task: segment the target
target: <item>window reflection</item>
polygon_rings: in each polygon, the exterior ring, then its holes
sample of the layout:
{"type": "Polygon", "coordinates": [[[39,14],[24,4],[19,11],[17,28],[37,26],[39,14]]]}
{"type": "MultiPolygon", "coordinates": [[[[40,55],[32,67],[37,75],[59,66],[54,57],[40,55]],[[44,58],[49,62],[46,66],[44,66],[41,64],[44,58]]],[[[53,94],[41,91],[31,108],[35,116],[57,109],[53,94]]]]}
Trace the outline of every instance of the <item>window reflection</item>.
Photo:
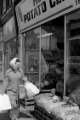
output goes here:
{"type": "Polygon", "coordinates": [[[69,48],[67,57],[68,61],[68,76],[69,76],[67,81],[67,85],[68,89],[70,92],[71,93],[79,87],[80,87],[80,10],[78,10],[72,13],[67,16],[67,40],[69,48]]]}
{"type": "Polygon", "coordinates": [[[64,21],[63,17],[62,17],[57,20],[51,21],[47,23],[42,26],[41,27],[41,89],[47,89],[56,88],[56,92],[61,95],[62,95],[64,90],[62,89],[64,89],[63,85],[64,81],[64,24],[63,20],[64,21]],[[58,22],[61,21],[60,23],[58,22]]]}

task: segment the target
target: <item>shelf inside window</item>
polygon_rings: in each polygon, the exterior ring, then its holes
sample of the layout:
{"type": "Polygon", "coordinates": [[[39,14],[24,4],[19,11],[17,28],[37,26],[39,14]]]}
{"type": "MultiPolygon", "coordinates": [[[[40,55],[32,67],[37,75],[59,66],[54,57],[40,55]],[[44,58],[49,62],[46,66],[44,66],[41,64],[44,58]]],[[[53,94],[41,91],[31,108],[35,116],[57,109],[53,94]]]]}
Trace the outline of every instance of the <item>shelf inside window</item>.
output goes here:
{"type": "Polygon", "coordinates": [[[80,35],[79,35],[77,36],[76,36],[68,38],[68,40],[73,40],[80,39],[80,35]]]}

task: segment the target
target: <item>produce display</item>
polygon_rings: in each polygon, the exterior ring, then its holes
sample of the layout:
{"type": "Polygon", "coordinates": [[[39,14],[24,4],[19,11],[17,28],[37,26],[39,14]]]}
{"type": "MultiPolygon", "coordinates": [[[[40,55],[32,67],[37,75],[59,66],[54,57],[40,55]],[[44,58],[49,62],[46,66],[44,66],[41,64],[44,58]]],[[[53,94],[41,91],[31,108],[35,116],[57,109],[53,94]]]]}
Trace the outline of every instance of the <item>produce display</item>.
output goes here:
{"type": "Polygon", "coordinates": [[[36,113],[34,113],[39,115],[37,117],[43,116],[42,118],[42,120],[45,119],[53,120],[51,119],[56,120],[54,119],[53,119],[55,115],[56,119],[57,120],[80,120],[80,113],[79,106],[75,103],[71,102],[70,98],[68,97],[64,97],[62,101],[58,96],[55,95],[53,96],[52,97],[50,93],[45,93],[47,94],[42,94],[37,96],[36,98],[35,96],[35,109],[34,109],[36,113]]]}

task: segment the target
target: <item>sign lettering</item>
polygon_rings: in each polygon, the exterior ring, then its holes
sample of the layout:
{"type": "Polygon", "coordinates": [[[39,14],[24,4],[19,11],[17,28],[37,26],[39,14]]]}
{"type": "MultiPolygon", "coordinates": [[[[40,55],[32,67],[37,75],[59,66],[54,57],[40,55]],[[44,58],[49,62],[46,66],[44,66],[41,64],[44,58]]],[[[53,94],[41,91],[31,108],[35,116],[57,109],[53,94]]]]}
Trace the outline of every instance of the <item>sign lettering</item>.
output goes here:
{"type": "Polygon", "coordinates": [[[60,14],[58,13],[61,12],[59,11],[64,12],[64,10],[67,10],[69,7],[69,9],[73,7],[75,4],[75,0],[30,0],[32,1],[28,0],[25,0],[25,2],[22,2],[22,4],[17,5],[16,10],[18,22],[20,29],[21,30],[25,28],[25,27],[29,27],[34,24],[35,24],[40,21],[44,20],[46,18],[55,14],[56,13],[60,14]],[[68,8],[66,9],[64,8],[68,8]]]}
{"type": "Polygon", "coordinates": [[[65,0],[54,0],[56,1],[52,0],[49,0],[50,6],[52,8],[64,1],[65,0]]]}
{"type": "Polygon", "coordinates": [[[24,22],[26,23],[27,21],[31,21],[30,20],[35,18],[45,12],[46,12],[47,8],[46,6],[46,2],[44,1],[35,8],[28,12],[24,15],[24,22]]]}

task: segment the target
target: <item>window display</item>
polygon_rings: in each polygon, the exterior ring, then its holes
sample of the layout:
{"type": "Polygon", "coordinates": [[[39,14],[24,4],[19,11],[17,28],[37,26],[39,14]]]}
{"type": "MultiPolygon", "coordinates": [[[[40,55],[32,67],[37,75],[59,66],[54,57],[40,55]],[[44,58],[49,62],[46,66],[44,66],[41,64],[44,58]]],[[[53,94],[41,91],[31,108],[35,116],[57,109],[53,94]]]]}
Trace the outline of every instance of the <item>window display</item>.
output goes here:
{"type": "Polygon", "coordinates": [[[56,92],[60,95],[61,94],[63,94],[64,88],[63,83],[64,85],[64,21],[63,17],[60,17],[60,18],[49,22],[41,26],[41,88],[43,89],[47,89],[56,88],[56,92]],[[61,89],[61,93],[59,93],[60,90],[58,88],[59,84],[58,86],[59,81],[62,87],[61,89]]]}
{"type": "Polygon", "coordinates": [[[80,87],[80,10],[78,10],[72,13],[67,15],[67,25],[66,23],[67,29],[67,41],[68,45],[67,52],[68,50],[67,55],[67,59],[68,67],[67,71],[68,73],[67,86],[69,90],[70,94],[72,92],[79,87],[80,87]]]}
{"type": "Polygon", "coordinates": [[[56,88],[57,93],[59,92],[58,85],[59,81],[62,87],[60,95],[61,93],[62,95],[64,90],[63,84],[64,86],[64,17],[60,17],[60,18],[46,23],[37,28],[31,30],[25,33],[25,40],[24,45],[25,50],[24,61],[25,73],[28,77],[28,79],[39,86],[39,88],[43,90],[44,89],[49,89],[56,88]]]}

